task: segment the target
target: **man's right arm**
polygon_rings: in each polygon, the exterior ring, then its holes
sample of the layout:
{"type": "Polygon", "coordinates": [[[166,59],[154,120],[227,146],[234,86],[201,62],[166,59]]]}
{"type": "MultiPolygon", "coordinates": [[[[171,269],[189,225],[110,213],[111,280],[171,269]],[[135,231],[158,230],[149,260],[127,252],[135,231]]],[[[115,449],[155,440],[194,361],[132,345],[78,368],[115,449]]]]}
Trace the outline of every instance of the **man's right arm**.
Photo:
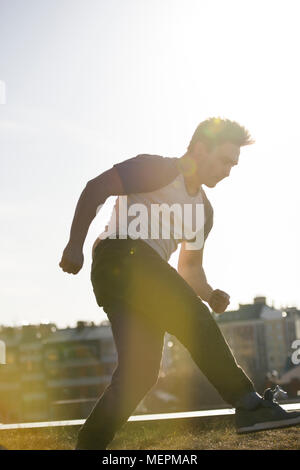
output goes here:
{"type": "Polygon", "coordinates": [[[79,199],[76,208],[71,228],[69,241],[65,249],[59,266],[66,272],[76,274],[79,272],[83,264],[83,256],[82,249],[90,225],[100,208],[109,196],[114,195],[121,195],[153,191],[168,184],[178,176],[179,172],[176,158],[171,158],[152,155],[138,155],[115,165],[109,170],[103,173],[88,182],[79,199]]]}
{"type": "Polygon", "coordinates": [[[114,195],[120,195],[124,194],[124,190],[122,182],[116,168],[113,167],[88,182],[86,186],[82,192],[77,204],[71,227],[69,240],[65,248],[59,265],[63,271],[74,274],[79,272],[83,264],[83,246],[90,225],[99,210],[109,196],[114,195]]]}

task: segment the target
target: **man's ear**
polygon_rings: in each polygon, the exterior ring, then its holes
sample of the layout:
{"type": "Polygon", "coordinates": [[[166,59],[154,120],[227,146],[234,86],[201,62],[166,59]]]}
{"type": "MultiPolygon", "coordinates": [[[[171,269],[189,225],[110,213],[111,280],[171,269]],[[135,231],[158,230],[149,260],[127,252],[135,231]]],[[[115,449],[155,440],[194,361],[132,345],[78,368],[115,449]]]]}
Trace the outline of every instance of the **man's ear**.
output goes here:
{"type": "Polygon", "coordinates": [[[207,156],[207,152],[208,153],[206,145],[201,141],[197,141],[194,145],[193,150],[192,152],[194,157],[199,158],[207,156]]]}

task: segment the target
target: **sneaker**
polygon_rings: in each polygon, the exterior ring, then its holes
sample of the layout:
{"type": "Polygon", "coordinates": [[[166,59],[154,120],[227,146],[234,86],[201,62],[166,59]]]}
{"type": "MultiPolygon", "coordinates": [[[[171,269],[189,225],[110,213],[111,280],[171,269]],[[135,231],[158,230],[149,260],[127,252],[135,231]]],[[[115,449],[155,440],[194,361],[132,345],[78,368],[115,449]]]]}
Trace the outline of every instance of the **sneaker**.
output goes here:
{"type": "Polygon", "coordinates": [[[240,408],[236,409],[235,417],[236,429],[237,433],[246,433],[270,429],[287,427],[300,424],[300,412],[287,412],[278,404],[274,396],[277,392],[277,389],[273,390],[269,389],[265,390],[263,398],[254,410],[247,410],[240,408]]]}

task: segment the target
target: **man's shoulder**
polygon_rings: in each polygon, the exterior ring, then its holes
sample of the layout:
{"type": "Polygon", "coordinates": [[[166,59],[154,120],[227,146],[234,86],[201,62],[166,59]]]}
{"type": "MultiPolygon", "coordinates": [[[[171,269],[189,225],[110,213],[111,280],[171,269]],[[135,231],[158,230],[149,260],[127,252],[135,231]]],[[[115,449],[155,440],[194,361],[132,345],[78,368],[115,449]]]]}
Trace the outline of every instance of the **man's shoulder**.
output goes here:
{"type": "Polygon", "coordinates": [[[114,165],[117,170],[127,192],[146,192],[154,190],[167,185],[177,177],[179,173],[178,163],[177,165],[178,158],[166,157],[150,154],[140,154],[132,158],[123,161],[114,165]]]}
{"type": "Polygon", "coordinates": [[[125,166],[140,166],[140,167],[144,166],[146,167],[151,166],[155,166],[173,169],[179,173],[179,168],[178,164],[179,158],[175,157],[167,157],[155,154],[138,154],[137,156],[124,160],[121,162],[114,164],[115,167],[125,166]]]}

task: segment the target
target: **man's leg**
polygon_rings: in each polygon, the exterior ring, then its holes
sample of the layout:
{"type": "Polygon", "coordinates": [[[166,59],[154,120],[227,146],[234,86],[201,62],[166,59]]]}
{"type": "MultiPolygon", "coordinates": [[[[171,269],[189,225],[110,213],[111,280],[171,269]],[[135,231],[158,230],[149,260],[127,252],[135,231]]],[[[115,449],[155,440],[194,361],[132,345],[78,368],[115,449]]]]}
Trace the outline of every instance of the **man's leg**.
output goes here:
{"type": "Polygon", "coordinates": [[[113,438],[116,432],[125,422],[151,387],[156,383],[160,366],[164,337],[163,331],[148,324],[144,319],[133,315],[120,306],[118,310],[106,311],[110,320],[118,356],[118,364],[113,374],[111,382],[98,401],[80,431],[77,445],[77,449],[104,449],[113,438]]]}
{"type": "Polygon", "coordinates": [[[207,307],[178,273],[178,272],[162,259],[140,240],[134,241],[130,244],[128,240],[124,240],[130,249],[130,254],[126,255],[114,268],[118,268],[118,275],[115,279],[111,278],[114,288],[115,296],[126,300],[128,307],[132,307],[135,314],[155,323],[160,330],[169,332],[177,337],[188,350],[197,365],[215,387],[226,402],[234,406],[243,395],[255,391],[252,382],[237,363],[215,320],[207,307]]]}
{"type": "Polygon", "coordinates": [[[205,304],[198,298],[193,290],[175,270],[144,242],[140,240],[135,241],[125,240],[109,240],[102,252],[96,256],[92,278],[94,290],[98,304],[105,307],[106,311],[111,302],[121,301],[136,318],[143,318],[147,323],[160,331],[167,331],[176,336],[188,350],[198,366],[218,391],[225,401],[238,408],[239,413],[237,427],[240,432],[249,431],[249,421],[252,430],[256,430],[258,422],[261,429],[268,429],[272,420],[271,427],[294,424],[300,420],[300,413],[287,413],[278,406],[255,395],[253,384],[235,360],[227,343],[205,304]],[[245,418],[243,410],[253,410],[245,418]],[[96,280],[101,278],[101,283],[96,280]]]}

